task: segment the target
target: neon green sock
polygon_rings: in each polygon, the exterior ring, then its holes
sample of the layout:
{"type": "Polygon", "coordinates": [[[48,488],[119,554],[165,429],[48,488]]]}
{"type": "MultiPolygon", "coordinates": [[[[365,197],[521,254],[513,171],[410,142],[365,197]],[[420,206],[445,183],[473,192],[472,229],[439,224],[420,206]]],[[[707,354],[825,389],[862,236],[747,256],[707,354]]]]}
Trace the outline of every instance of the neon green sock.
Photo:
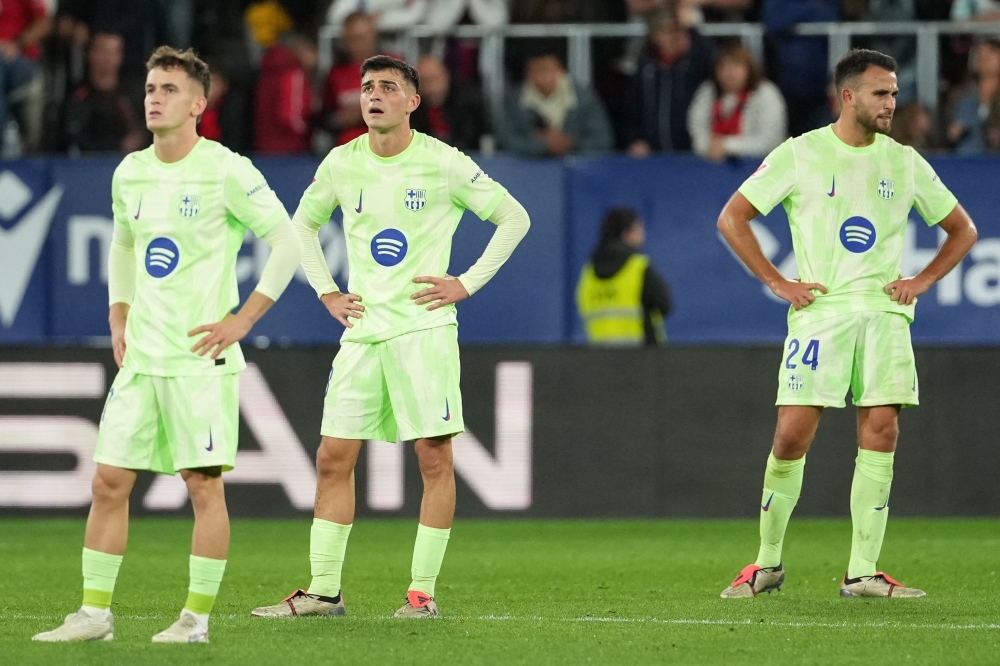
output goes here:
{"type": "Polygon", "coordinates": [[[436,579],[440,571],[450,535],[450,529],[431,528],[419,523],[414,549],[411,569],[412,581],[409,589],[425,593],[432,597],[434,596],[436,579]]]}
{"type": "Polygon", "coordinates": [[[85,547],[82,554],[82,567],[84,582],[83,605],[103,609],[109,609],[111,604],[114,589],[120,566],[123,560],[123,556],[110,554],[92,550],[85,547]]]}
{"type": "Polygon", "coordinates": [[[853,530],[851,555],[848,570],[848,578],[857,578],[863,576],[873,576],[876,572],[876,564],[883,541],[889,511],[888,500],[893,475],[892,468],[895,454],[859,449],[856,464],[851,493],[851,507],[853,530]]]}
{"type": "Polygon", "coordinates": [[[315,518],[311,529],[310,550],[310,557],[312,580],[308,590],[309,593],[329,597],[335,597],[340,594],[342,571],[348,540],[352,526],[315,518]]]}
{"type": "Polygon", "coordinates": [[[224,575],[227,560],[220,560],[191,555],[189,563],[190,578],[189,593],[184,608],[195,614],[208,615],[211,611],[224,575]]]}
{"type": "Polygon", "coordinates": [[[760,532],[761,542],[756,565],[764,568],[778,566],[781,562],[783,541],[788,522],[801,493],[805,457],[797,460],[780,460],[775,457],[772,450],[768,458],[764,481],[764,490],[761,501],[760,524],[760,532]]]}

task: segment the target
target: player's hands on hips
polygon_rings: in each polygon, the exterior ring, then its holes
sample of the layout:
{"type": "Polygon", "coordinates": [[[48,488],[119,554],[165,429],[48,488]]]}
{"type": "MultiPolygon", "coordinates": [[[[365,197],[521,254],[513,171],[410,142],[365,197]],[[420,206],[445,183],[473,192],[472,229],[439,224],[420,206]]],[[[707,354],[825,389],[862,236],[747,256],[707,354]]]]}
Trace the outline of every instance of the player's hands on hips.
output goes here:
{"type": "Polygon", "coordinates": [[[789,302],[796,311],[806,307],[815,301],[816,297],[812,292],[814,290],[819,291],[826,295],[827,290],[824,286],[818,283],[804,283],[797,280],[791,280],[782,278],[777,284],[769,286],[773,293],[780,298],[789,302]]]}
{"type": "Polygon", "coordinates": [[[123,365],[126,349],[125,334],[127,317],[129,310],[129,305],[122,303],[116,303],[111,306],[109,317],[109,324],[111,332],[112,347],[115,361],[120,369],[123,365]]]}
{"type": "Polygon", "coordinates": [[[912,278],[901,278],[887,285],[884,289],[885,293],[889,295],[892,300],[897,302],[902,305],[909,305],[915,303],[917,297],[927,291],[932,286],[918,277],[912,278]]]}
{"type": "Polygon", "coordinates": [[[218,323],[200,326],[189,332],[187,336],[192,337],[201,333],[208,333],[197,342],[190,350],[200,356],[204,356],[211,351],[211,359],[216,359],[222,351],[235,342],[243,339],[252,328],[253,322],[244,316],[227,314],[225,318],[218,323]]]}
{"type": "Polygon", "coordinates": [[[430,276],[417,277],[413,281],[419,284],[428,284],[433,285],[411,295],[411,299],[416,301],[416,304],[421,305],[434,302],[425,309],[434,310],[446,305],[459,302],[469,297],[468,292],[459,279],[447,275],[441,278],[430,276]]]}
{"type": "Polygon", "coordinates": [[[320,298],[331,315],[347,328],[353,328],[353,324],[349,321],[348,317],[360,318],[365,309],[361,303],[362,299],[360,296],[352,294],[345,294],[338,291],[325,294],[320,298]]]}

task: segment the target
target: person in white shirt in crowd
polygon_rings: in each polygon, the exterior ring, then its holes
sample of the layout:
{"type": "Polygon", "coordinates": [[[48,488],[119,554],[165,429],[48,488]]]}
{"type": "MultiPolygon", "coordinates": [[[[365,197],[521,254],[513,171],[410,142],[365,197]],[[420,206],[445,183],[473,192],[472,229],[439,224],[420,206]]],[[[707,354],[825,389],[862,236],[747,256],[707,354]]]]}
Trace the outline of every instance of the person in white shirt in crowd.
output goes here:
{"type": "Polygon", "coordinates": [[[729,157],[765,156],[787,138],[787,117],[785,103],[777,86],[763,77],[750,52],[742,46],[735,46],[722,53],[716,63],[713,77],[700,85],[688,111],[687,121],[693,152],[717,163],[729,157]]]}

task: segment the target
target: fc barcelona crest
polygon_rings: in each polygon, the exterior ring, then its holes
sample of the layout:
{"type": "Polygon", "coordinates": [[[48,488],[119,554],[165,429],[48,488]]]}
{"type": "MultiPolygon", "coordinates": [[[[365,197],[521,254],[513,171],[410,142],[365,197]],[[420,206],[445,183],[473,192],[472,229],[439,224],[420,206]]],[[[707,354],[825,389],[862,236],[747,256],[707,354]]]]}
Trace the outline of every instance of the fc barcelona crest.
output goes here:
{"type": "Polygon", "coordinates": [[[426,191],[422,189],[407,189],[405,193],[405,206],[410,210],[415,212],[423,209],[426,204],[426,191]]]}
{"type": "Polygon", "coordinates": [[[200,211],[200,197],[198,196],[185,195],[180,201],[179,208],[179,213],[182,217],[191,218],[197,215],[200,211]]]}
{"type": "Polygon", "coordinates": [[[879,195],[884,199],[888,200],[893,198],[894,194],[894,181],[886,179],[879,179],[877,190],[879,195]]]}

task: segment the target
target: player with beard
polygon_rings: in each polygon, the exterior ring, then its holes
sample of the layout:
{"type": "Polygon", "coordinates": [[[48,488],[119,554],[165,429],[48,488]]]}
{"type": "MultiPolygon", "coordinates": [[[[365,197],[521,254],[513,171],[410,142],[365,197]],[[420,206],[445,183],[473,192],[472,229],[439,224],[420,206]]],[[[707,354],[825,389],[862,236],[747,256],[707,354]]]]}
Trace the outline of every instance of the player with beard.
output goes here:
{"type": "Polygon", "coordinates": [[[745,567],[721,597],[751,597],[783,587],[782,545],[786,527],[801,490],[805,458],[825,407],[844,407],[848,388],[858,409],[858,452],[851,494],[853,533],[850,561],[839,590],[843,597],[922,597],[924,591],[902,585],[876,569],[889,511],[888,506],[900,407],[918,405],[917,377],[909,330],[917,298],[955,267],[975,243],[977,233],[971,218],[919,153],[888,138],[898,88],[895,59],[874,51],[859,49],[848,52],[837,64],[834,77],[843,110],[837,123],[788,140],[772,152],[726,204],[717,225],[744,264],[779,297],[790,302],[787,337],[779,369],[778,422],[766,468],[760,515],[760,549],[756,562],[745,567]],[[759,214],[767,214],[780,202],[787,212],[800,279],[788,279],[764,256],[748,224],[759,214]],[[934,259],[914,277],[902,277],[900,270],[908,214],[914,206],[929,225],[939,225],[947,236],[934,259]]]}

